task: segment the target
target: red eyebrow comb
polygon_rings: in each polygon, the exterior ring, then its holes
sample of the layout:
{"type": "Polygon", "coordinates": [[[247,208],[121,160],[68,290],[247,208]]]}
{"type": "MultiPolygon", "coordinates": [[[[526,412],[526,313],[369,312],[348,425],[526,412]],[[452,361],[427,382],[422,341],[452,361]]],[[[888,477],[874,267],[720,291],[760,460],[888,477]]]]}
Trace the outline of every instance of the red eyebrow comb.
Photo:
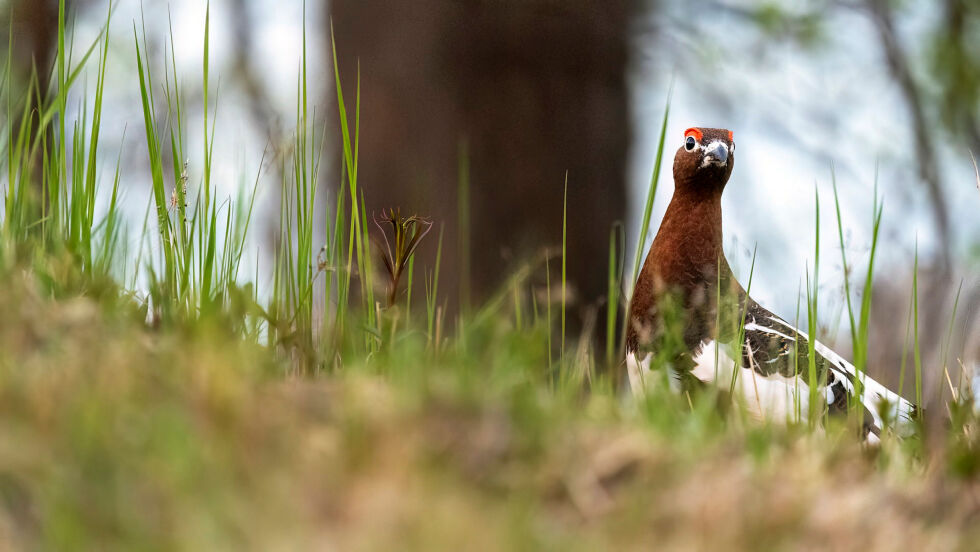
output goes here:
{"type": "Polygon", "coordinates": [[[699,143],[702,140],[703,136],[702,132],[697,128],[687,128],[684,133],[685,137],[690,136],[694,136],[699,143]]]}
{"type": "Polygon", "coordinates": [[[728,133],[729,140],[730,142],[734,142],[733,131],[729,130],[728,133]]]}

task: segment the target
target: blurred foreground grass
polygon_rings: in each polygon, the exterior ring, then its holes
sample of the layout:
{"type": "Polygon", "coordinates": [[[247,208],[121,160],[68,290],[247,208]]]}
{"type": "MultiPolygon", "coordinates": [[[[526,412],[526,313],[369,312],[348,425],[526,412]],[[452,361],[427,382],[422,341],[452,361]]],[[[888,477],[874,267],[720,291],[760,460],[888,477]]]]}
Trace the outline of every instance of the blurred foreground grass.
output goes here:
{"type": "Polygon", "coordinates": [[[423,336],[409,334],[387,354],[352,362],[339,374],[317,377],[288,377],[284,361],[218,327],[147,328],[138,304],[124,299],[99,302],[83,295],[50,299],[29,272],[5,273],[0,298],[0,547],[6,549],[287,550],[716,549],[976,550],[980,539],[977,481],[951,472],[943,454],[918,462],[890,440],[881,451],[866,451],[845,431],[820,434],[727,422],[712,408],[683,409],[666,394],[643,406],[623,403],[615,393],[553,390],[532,373],[526,335],[497,320],[474,330],[483,336],[464,351],[426,356],[423,336]]]}

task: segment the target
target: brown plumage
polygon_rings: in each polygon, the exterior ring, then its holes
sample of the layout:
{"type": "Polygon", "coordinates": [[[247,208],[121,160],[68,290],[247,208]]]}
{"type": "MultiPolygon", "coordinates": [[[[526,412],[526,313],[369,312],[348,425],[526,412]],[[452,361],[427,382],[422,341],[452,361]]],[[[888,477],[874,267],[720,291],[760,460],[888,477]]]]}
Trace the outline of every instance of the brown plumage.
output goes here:
{"type": "Polygon", "coordinates": [[[721,198],[734,166],[734,141],[732,132],[723,129],[693,128],[686,130],[683,143],[675,155],[673,167],[675,190],[634,288],[628,316],[626,364],[633,393],[644,394],[653,365],[666,368],[672,388],[710,384],[737,394],[750,413],[758,417],[797,420],[815,412],[843,413],[858,400],[863,406],[863,432],[868,441],[876,441],[882,429],[898,421],[905,431],[918,411],[915,406],[875,381],[818,341],[814,341],[816,374],[809,375],[809,337],[752,300],[736,280],[723,253],[721,198]]]}
{"type": "Polygon", "coordinates": [[[694,137],[699,146],[717,141],[727,145],[725,164],[705,163],[706,153],[702,146],[689,151],[684,143],[677,151],[673,165],[675,191],[636,283],[630,307],[627,334],[627,350],[642,349],[654,339],[659,327],[657,304],[669,294],[674,294],[689,323],[685,332],[685,342],[692,350],[708,332],[708,326],[719,275],[718,267],[722,266],[721,277],[728,283],[734,282],[723,254],[721,196],[734,166],[734,144],[732,133],[726,129],[687,129],[685,142],[694,137]]]}

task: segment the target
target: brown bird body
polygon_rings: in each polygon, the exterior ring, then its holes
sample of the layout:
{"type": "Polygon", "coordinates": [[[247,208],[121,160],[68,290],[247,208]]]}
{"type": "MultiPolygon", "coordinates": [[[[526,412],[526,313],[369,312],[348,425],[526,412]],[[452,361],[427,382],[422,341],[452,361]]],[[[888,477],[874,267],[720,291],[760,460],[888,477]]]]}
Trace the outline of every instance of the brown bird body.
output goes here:
{"type": "Polygon", "coordinates": [[[735,279],[723,253],[721,196],[734,168],[734,135],[725,129],[693,128],[686,130],[683,144],[676,152],[673,168],[675,191],[635,285],[628,316],[626,361],[631,388],[636,396],[645,394],[653,365],[665,367],[672,389],[709,384],[733,391],[749,412],[759,418],[793,421],[807,415],[810,405],[836,413],[846,412],[850,404],[860,402],[864,409],[864,434],[869,441],[876,441],[883,428],[900,424],[905,429],[916,413],[915,406],[869,377],[821,343],[814,341],[816,380],[809,380],[808,336],[753,301],[735,279]]]}
{"type": "MultiPolygon", "coordinates": [[[[630,309],[627,343],[629,348],[636,349],[645,342],[644,335],[655,331],[657,324],[657,302],[671,293],[680,303],[679,307],[686,311],[687,327],[684,341],[692,349],[709,330],[709,315],[714,311],[713,303],[720,273],[727,283],[734,281],[723,253],[721,199],[723,190],[733,168],[733,155],[729,155],[729,160],[725,167],[714,167],[710,170],[699,171],[701,161],[695,156],[687,155],[683,145],[675,157],[673,168],[675,191],[636,283],[630,309]]],[[[718,129],[699,129],[703,140],[729,140],[729,131],[718,129]]]]}

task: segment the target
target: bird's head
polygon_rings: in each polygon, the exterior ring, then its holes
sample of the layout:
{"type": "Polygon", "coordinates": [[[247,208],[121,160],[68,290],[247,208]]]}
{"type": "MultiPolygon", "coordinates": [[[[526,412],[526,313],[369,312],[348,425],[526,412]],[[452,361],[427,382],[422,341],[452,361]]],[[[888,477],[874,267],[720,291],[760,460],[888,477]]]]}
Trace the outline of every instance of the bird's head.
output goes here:
{"type": "Polygon", "coordinates": [[[675,186],[679,188],[683,187],[691,191],[721,191],[730,177],[734,162],[734,140],[732,131],[724,129],[704,128],[693,127],[685,130],[683,142],[676,153],[673,167],[675,186]]]}

